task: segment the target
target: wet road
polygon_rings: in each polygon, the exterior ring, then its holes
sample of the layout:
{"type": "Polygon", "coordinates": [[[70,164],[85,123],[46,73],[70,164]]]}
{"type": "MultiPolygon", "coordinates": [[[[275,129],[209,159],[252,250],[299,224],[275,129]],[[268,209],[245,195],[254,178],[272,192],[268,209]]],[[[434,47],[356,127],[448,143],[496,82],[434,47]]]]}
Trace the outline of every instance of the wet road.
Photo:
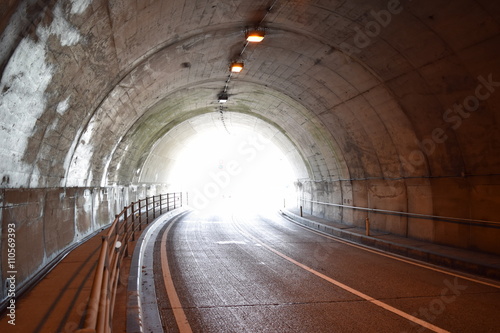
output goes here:
{"type": "Polygon", "coordinates": [[[264,216],[236,214],[201,214],[193,212],[165,228],[162,242],[157,240],[158,250],[155,271],[157,295],[167,287],[168,297],[160,296],[158,302],[165,331],[198,332],[500,332],[500,287],[494,284],[420,265],[382,253],[365,249],[304,229],[275,213],[264,216]]]}

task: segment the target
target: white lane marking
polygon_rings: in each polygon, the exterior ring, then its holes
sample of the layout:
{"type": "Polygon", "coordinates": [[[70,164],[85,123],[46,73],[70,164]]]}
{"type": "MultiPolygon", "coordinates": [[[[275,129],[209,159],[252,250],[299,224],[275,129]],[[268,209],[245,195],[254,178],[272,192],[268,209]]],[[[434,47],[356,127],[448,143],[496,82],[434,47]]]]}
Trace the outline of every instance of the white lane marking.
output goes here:
{"type": "Polygon", "coordinates": [[[235,227],[243,234],[257,242],[270,251],[286,260],[311,273],[363,299],[371,303],[395,314],[437,333],[450,333],[450,332],[402,311],[391,306],[357,290],[348,286],[313,269],[289,257],[275,249],[264,243],[235,224],[235,227]]]}
{"type": "Polygon", "coordinates": [[[288,221],[292,222],[297,226],[310,232],[343,244],[363,250],[369,252],[403,262],[427,269],[453,276],[473,282],[500,289],[500,285],[469,277],[456,273],[435,267],[430,264],[422,264],[415,261],[404,258],[397,255],[387,253],[381,250],[376,250],[365,247],[361,245],[354,244],[331,235],[329,235],[313,229],[311,229],[285,217],[278,215],[288,221]]]}
{"type": "Polygon", "coordinates": [[[160,253],[161,257],[161,264],[165,288],[173,311],[176,322],[181,333],[192,333],[192,331],[178,296],[172,279],[168,263],[168,258],[166,248],[166,244],[167,236],[172,226],[177,220],[177,218],[171,222],[165,231],[162,237],[161,244],[161,249],[160,253]]]}
{"type": "Polygon", "coordinates": [[[216,244],[223,245],[228,245],[233,244],[240,245],[244,245],[247,243],[243,241],[217,241],[216,244]]]}

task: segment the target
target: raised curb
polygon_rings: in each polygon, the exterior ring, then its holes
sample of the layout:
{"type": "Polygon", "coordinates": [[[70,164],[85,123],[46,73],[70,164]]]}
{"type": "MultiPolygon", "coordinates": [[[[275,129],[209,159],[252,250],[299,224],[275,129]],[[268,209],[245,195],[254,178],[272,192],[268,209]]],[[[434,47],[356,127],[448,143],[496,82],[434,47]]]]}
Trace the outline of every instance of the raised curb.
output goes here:
{"type": "Polygon", "coordinates": [[[135,247],[131,262],[127,293],[128,297],[127,306],[127,315],[126,330],[128,333],[157,332],[162,331],[162,327],[160,317],[156,303],[156,296],[154,286],[153,261],[153,252],[154,242],[150,242],[151,238],[155,239],[158,233],[164,225],[174,218],[188,211],[187,208],[182,207],[166,213],[160,216],[146,227],[139,238],[135,247]]]}
{"type": "Polygon", "coordinates": [[[288,218],[293,222],[298,223],[304,226],[353,242],[381,250],[429,263],[485,277],[493,279],[500,280],[500,267],[495,266],[491,266],[481,263],[474,262],[469,260],[406,245],[400,244],[393,242],[344,230],[302,217],[295,214],[287,210],[283,209],[279,212],[288,218]]]}

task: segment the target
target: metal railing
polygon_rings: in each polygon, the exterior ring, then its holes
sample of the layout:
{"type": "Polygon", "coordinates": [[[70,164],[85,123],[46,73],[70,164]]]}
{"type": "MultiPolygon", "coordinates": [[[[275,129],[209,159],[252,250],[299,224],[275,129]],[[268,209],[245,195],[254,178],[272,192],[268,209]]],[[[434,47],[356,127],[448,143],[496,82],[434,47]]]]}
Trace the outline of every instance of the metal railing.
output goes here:
{"type": "Polygon", "coordinates": [[[80,333],[89,333],[93,332],[102,333],[112,332],[112,322],[117,289],[119,279],[121,262],[124,256],[128,256],[128,245],[129,241],[135,241],[136,231],[142,231],[142,227],[163,213],[182,206],[182,193],[170,193],[149,197],[132,203],[121,211],[115,218],[106,235],[102,237],[102,244],[97,266],[95,273],[90,296],[87,306],[83,328],[77,331],[80,333]]]}
{"type": "Polygon", "coordinates": [[[299,201],[309,202],[315,204],[319,204],[329,206],[333,206],[342,208],[346,208],[356,210],[360,210],[369,212],[385,214],[392,215],[398,215],[416,218],[439,220],[458,223],[465,223],[472,224],[480,226],[500,226],[500,222],[494,221],[483,220],[475,219],[471,219],[452,217],[439,216],[423,214],[398,211],[387,210],[372,208],[353,206],[340,204],[336,204],[323,202],[300,198],[299,201]]]}

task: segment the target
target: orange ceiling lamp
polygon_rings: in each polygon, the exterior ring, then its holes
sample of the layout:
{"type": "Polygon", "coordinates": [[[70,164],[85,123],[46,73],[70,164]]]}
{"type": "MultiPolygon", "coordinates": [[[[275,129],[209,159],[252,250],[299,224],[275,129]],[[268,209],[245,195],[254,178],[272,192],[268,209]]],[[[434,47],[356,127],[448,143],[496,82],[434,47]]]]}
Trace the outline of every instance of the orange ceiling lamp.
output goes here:
{"type": "Polygon", "coordinates": [[[264,38],[265,37],[265,33],[263,30],[259,30],[255,29],[256,30],[251,30],[247,32],[246,36],[246,40],[249,42],[253,43],[257,43],[261,42],[264,38]]]}
{"type": "Polygon", "coordinates": [[[230,66],[230,71],[233,73],[240,73],[243,69],[244,65],[243,62],[232,62],[230,66]]]}

